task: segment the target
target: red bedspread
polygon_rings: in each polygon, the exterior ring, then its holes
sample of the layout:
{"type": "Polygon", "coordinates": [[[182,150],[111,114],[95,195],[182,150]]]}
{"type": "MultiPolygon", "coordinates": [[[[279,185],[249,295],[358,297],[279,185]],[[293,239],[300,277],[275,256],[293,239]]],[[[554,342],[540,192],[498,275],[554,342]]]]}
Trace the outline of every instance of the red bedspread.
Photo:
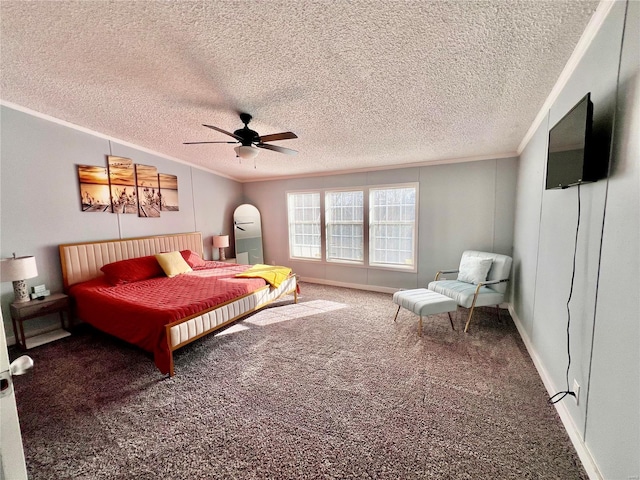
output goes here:
{"type": "Polygon", "coordinates": [[[72,286],[69,293],[75,300],[79,318],[101,330],[153,353],[155,363],[162,373],[168,373],[170,368],[170,353],[166,338],[165,325],[210,309],[226,302],[254,291],[266,285],[264,279],[248,278],[234,278],[235,274],[246,271],[250,266],[230,264],[218,262],[206,262],[206,266],[197,268],[192,272],[171,278],[161,277],[115,286],[110,285],[102,277],[72,286]]]}

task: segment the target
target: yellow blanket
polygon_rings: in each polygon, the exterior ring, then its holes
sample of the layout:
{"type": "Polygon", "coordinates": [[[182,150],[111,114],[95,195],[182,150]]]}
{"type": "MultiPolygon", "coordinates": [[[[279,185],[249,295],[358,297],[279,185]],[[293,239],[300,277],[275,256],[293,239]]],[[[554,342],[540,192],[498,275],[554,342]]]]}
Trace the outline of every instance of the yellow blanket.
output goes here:
{"type": "Polygon", "coordinates": [[[244,272],[234,275],[237,277],[241,277],[262,278],[275,288],[279,287],[282,282],[290,276],[291,272],[291,268],[280,266],[276,266],[260,264],[256,264],[244,272]]]}

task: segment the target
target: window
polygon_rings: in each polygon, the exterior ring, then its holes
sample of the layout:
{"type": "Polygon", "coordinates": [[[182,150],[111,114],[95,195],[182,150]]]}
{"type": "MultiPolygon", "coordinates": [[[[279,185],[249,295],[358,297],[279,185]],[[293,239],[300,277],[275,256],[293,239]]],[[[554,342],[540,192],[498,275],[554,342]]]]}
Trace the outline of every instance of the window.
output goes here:
{"type": "Polygon", "coordinates": [[[321,259],[321,232],[320,227],[321,223],[320,196],[320,192],[310,192],[308,193],[291,193],[287,194],[289,231],[289,241],[290,255],[292,258],[321,259]]]}
{"type": "Polygon", "coordinates": [[[363,212],[364,208],[363,203],[364,191],[338,191],[325,193],[326,243],[326,261],[342,261],[363,263],[364,259],[363,212]]]}
{"type": "Polygon", "coordinates": [[[290,258],[295,259],[304,259],[373,267],[415,271],[417,260],[416,243],[417,235],[418,183],[364,187],[351,189],[298,192],[287,193],[290,258]]]}
{"type": "Polygon", "coordinates": [[[369,243],[370,249],[370,265],[403,266],[415,267],[415,237],[416,229],[417,189],[413,186],[370,188],[370,213],[369,220],[370,234],[369,243]]]}

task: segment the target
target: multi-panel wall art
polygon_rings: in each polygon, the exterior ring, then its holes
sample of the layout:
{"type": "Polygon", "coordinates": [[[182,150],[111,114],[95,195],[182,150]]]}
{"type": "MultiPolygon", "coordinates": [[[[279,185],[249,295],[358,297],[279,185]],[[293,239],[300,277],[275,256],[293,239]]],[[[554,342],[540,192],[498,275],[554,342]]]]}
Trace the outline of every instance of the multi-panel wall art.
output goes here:
{"type": "Polygon", "coordinates": [[[138,203],[136,195],[136,188],[134,167],[132,159],[114,156],[108,156],[108,168],[111,196],[111,201],[113,213],[134,214],[138,214],[138,203]]]}
{"type": "Polygon", "coordinates": [[[95,166],[77,165],[80,190],[82,211],[93,212],[111,212],[110,193],[109,181],[107,168],[95,166]]]}
{"type": "Polygon", "coordinates": [[[162,210],[169,211],[179,211],[177,176],[157,172],[157,168],[153,166],[134,164],[132,159],[108,155],[107,160],[107,168],[103,167],[84,165],[77,165],[82,212],[109,212],[127,214],[137,214],[141,217],[159,217],[162,210]]]}
{"type": "Polygon", "coordinates": [[[162,173],[157,176],[159,177],[160,189],[162,194],[161,209],[165,211],[179,211],[178,202],[178,193],[177,176],[162,173]]]}
{"type": "Polygon", "coordinates": [[[138,197],[138,208],[139,216],[144,217],[160,217],[160,209],[161,197],[159,183],[159,176],[156,167],[144,165],[136,164],[136,177],[138,197]]]}

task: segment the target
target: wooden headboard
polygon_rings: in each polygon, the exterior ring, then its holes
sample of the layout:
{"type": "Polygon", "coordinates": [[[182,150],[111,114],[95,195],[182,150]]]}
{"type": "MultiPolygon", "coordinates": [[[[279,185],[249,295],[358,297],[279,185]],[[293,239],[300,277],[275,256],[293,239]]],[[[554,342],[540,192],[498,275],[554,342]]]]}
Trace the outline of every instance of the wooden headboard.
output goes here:
{"type": "Polygon", "coordinates": [[[171,251],[192,250],[202,257],[203,251],[202,232],[185,233],[123,239],[108,240],[70,244],[64,244],[59,246],[60,257],[63,277],[63,283],[65,291],[74,284],[92,279],[103,275],[100,268],[106,264],[117,261],[171,251]]]}

